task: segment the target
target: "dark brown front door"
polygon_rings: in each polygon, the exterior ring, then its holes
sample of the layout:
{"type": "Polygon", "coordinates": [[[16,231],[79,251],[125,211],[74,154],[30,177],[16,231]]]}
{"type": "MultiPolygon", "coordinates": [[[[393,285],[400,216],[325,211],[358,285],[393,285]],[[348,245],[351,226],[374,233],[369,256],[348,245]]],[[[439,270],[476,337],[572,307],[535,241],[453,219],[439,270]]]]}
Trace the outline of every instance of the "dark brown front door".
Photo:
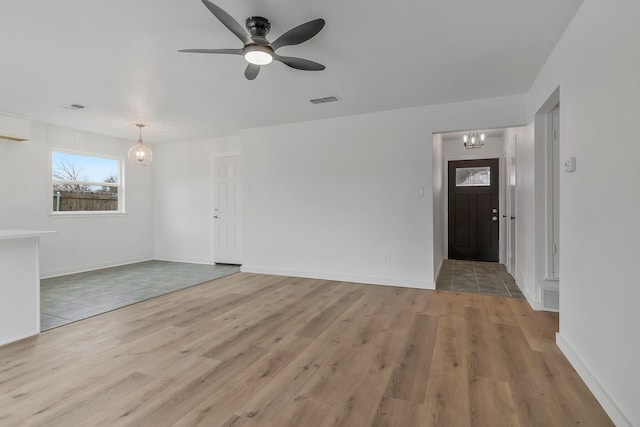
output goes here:
{"type": "Polygon", "coordinates": [[[499,249],[498,241],[499,233],[499,159],[493,159],[450,161],[448,167],[448,259],[473,260],[497,262],[499,249]]]}

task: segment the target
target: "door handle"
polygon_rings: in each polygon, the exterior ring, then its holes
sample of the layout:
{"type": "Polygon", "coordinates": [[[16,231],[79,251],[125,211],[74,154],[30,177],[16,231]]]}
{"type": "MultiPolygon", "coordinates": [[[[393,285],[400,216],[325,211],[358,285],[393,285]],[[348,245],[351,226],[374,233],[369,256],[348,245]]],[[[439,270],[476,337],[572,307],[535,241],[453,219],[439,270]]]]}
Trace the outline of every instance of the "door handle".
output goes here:
{"type": "Polygon", "coordinates": [[[511,216],[510,218],[511,220],[515,220],[516,219],[515,216],[511,216]]]}
{"type": "Polygon", "coordinates": [[[218,219],[218,216],[216,215],[213,216],[214,219],[218,219]]]}
{"type": "Polygon", "coordinates": [[[497,221],[498,219],[498,217],[497,216],[493,216],[492,219],[492,221],[497,221]]]}
{"type": "Polygon", "coordinates": [[[502,215],[503,218],[507,218],[507,216],[506,215],[502,215]]]}

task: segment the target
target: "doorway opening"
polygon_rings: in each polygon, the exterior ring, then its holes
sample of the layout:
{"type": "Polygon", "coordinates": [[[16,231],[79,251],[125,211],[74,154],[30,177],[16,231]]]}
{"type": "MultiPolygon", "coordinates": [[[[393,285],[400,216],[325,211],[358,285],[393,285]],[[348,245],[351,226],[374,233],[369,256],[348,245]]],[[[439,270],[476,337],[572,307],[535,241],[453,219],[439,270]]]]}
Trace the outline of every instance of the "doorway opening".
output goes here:
{"type": "Polygon", "coordinates": [[[513,277],[517,277],[516,262],[516,208],[517,158],[518,135],[515,133],[505,140],[505,149],[503,157],[503,163],[505,167],[503,190],[504,199],[502,220],[503,218],[503,228],[504,244],[501,246],[503,250],[503,261],[507,270],[513,277]]]}
{"type": "MultiPolygon", "coordinates": [[[[542,208],[536,226],[536,234],[540,237],[537,250],[542,260],[537,266],[536,273],[536,295],[541,304],[542,309],[550,311],[560,311],[560,272],[561,268],[560,223],[560,194],[561,164],[560,160],[561,150],[561,116],[560,89],[558,86],[535,115],[535,149],[541,161],[535,165],[536,182],[538,182],[535,203],[542,208]]],[[[569,161],[565,168],[567,172],[573,171],[575,167],[569,161]]]]}
{"type": "Polygon", "coordinates": [[[485,293],[491,295],[521,297],[522,293],[514,279],[516,246],[515,226],[516,190],[516,136],[521,130],[517,127],[477,131],[485,134],[484,148],[471,150],[464,147],[464,137],[468,131],[433,134],[433,160],[434,252],[434,266],[436,289],[485,293]],[[465,186],[464,180],[467,176],[471,178],[465,186]]]}
{"type": "Polygon", "coordinates": [[[547,137],[547,181],[547,250],[547,266],[546,277],[551,280],[559,280],[560,276],[559,241],[559,207],[560,203],[559,190],[560,166],[560,106],[558,105],[548,114],[549,130],[547,137]]]}

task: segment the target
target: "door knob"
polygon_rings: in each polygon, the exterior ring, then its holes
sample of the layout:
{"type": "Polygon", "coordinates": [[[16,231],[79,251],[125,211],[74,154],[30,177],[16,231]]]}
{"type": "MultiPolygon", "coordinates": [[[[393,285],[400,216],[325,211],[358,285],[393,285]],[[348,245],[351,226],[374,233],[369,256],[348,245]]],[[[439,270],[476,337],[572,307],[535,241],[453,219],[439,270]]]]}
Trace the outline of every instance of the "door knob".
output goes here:
{"type": "Polygon", "coordinates": [[[497,216],[493,216],[492,219],[492,221],[497,221],[498,219],[498,217],[497,216]]]}
{"type": "Polygon", "coordinates": [[[218,219],[218,216],[216,215],[213,216],[214,219],[218,219]]]}
{"type": "Polygon", "coordinates": [[[507,216],[506,215],[502,215],[503,218],[507,218],[507,216]]]}
{"type": "Polygon", "coordinates": [[[511,220],[515,220],[516,219],[515,216],[511,216],[510,218],[511,220]]]}

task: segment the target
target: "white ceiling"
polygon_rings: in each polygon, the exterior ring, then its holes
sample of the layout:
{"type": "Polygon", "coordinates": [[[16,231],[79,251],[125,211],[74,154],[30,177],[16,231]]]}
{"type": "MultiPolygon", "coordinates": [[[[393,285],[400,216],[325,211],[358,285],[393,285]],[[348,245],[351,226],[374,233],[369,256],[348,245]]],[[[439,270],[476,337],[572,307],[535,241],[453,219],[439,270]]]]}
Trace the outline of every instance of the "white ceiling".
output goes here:
{"type": "Polygon", "coordinates": [[[246,64],[241,56],[176,53],[183,48],[239,48],[243,45],[197,0],[2,0],[0,7],[0,111],[27,116],[36,120],[131,139],[137,138],[136,122],[146,123],[144,140],[152,143],[206,138],[238,133],[240,129],[406,107],[478,99],[526,92],[582,0],[401,0],[393,2],[378,0],[260,0],[213,0],[241,23],[251,15],[264,16],[272,21],[270,41],[289,29],[314,18],[323,17],[328,23],[316,37],[303,44],[280,49],[279,54],[304,57],[327,65],[325,72],[302,72],[276,62],[263,68],[255,81],[248,81],[242,76],[246,64]],[[342,101],[312,106],[308,99],[338,95],[342,101]],[[87,110],[69,111],[57,106],[69,103],[86,104],[87,110]]]}

